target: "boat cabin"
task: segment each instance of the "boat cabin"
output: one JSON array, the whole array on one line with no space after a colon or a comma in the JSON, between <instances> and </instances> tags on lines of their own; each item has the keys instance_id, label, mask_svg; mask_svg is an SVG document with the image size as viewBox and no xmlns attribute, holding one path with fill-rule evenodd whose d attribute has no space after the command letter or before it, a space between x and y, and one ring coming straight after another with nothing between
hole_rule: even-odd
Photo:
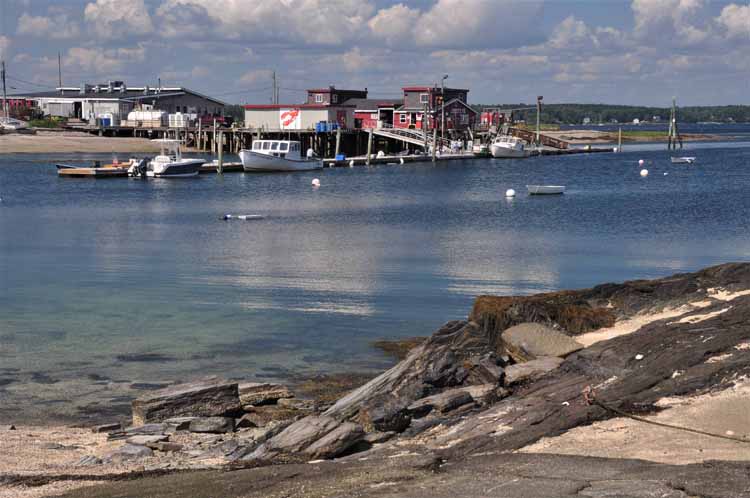
<instances>
[{"instance_id":1,"label":"boat cabin","mask_svg":"<svg viewBox=\"0 0 750 498\"><path fill-rule=\"evenodd\" d=\"M290 159L300 159L302 158L300 142L296 141L270 140L258 140L253 142L252 147L252 151L261 154Z\"/></svg>"},{"instance_id":2,"label":"boat cabin","mask_svg":"<svg viewBox=\"0 0 750 498\"><path fill-rule=\"evenodd\" d=\"M158 143L160 147L160 154L154 158L155 161L160 162L167 162L178 161L182 160L180 144L182 143L178 140L168 139L156 139L152 142Z\"/></svg>"}]
</instances>

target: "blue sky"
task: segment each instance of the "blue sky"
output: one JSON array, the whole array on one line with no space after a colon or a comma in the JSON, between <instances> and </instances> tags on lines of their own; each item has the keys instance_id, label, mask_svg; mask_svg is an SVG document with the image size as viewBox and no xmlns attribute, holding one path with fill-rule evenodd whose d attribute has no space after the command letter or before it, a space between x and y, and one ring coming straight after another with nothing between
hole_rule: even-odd
<instances>
[{"instance_id":1,"label":"blue sky","mask_svg":"<svg viewBox=\"0 0 750 498\"><path fill-rule=\"evenodd\" d=\"M409 1L367 0L0 0L0 52L6 60L13 92L48 89L57 85L57 52L62 52L64 85L122 80L133 86L162 84L186 86L233 103L267 103L271 96L271 72L276 71L280 82L282 102L301 102L306 88L334 84L339 87L368 88L373 97L397 97L401 85L432 84L448 73L448 85L470 88L469 100L474 103L531 102L539 94L548 102L571 102L667 105L674 94L682 105L750 104L750 3L746 0L724 1L692 0L420 0Z\"/></svg>"}]
</instances>

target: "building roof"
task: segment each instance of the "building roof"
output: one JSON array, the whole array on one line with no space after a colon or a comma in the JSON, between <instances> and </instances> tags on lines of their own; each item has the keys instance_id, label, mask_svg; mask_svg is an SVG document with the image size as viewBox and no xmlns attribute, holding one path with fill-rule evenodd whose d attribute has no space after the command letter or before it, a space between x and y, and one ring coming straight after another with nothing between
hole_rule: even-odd
<instances>
[{"instance_id":1,"label":"building roof","mask_svg":"<svg viewBox=\"0 0 750 498\"><path fill-rule=\"evenodd\" d=\"M321 109L344 108L351 108L355 106L347 104L247 104L242 107L249 110L262 110L285 109L293 108L312 109Z\"/></svg>"},{"instance_id":2,"label":"building roof","mask_svg":"<svg viewBox=\"0 0 750 498\"><path fill-rule=\"evenodd\" d=\"M418 91L423 92L440 89L442 88L438 86L408 86L401 89L404 91ZM469 89L464 89L445 87L445 91L458 92L469 92Z\"/></svg>"},{"instance_id":3,"label":"building roof","mask_svg":"<svg viewBox=\"0 0 750 498\"><path fill-rule=\"evenodd\" d=\"M344 92L354 92L365 93L369 90L366 88L362 90L356 89L358 90L346 89L338 89L334 86L331 86L327 88L313 89L308 89L307 92L310 93L329 93L333 91Z\"/></svg>"},{"instance_id":4,"label":"building roof","mask_svg":"<svg viewBox=\"0 0 750 498\"><path fill-rule=\"evenodd\" d=\"M160 89L141 87L127 87L123 92L116 86L111 93L105 88L95 92L93 86L87 86L82 94L79 87L60 87L53 91L36 92L10 95L8 97L34 99L45 98L85 99L92 100L122 100L135 101L139 100L170 97L191 94L214 102L221 105L225 105L225 103L219 100L182 87L163 87Z\"/></svg>"},{"instance_id":5,"label":"building roof","mask_svg":"<svg viewBox=\"0 0 750 498\"><path fill-rule=\"evenodd\" d=\"M403 105L403 99L374 99L354 98L345 100L344 105L353 105L358 110L376 110L379 108L384 108L397 107Z\"/></svg>"}]
</instances>

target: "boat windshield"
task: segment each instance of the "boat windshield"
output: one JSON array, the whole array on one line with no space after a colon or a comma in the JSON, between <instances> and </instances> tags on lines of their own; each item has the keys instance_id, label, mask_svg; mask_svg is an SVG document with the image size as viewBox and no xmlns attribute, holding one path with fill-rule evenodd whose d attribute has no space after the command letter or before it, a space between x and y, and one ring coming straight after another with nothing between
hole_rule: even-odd
<instances>
[{"instance_id":1,"label":"boat windshield","mask_svg":"<svg viewBox=\"0 0 750 498\"><path fill-rule=\"evenodd\" d=\"M285 142L281 142L279 145L279 150L282 151L287 151L289 147L289 144Z\"/></svg>"},{"instance_id":2,"label":"boat windshield","mask_svg":"<svg viewBox=\"0 0 750 498\"><path fill-rule=\"evenodd\" d=\"M268 150L270 147L270 142L263 142L262 147L263 150Z\"/></svg>"}]
</instances>

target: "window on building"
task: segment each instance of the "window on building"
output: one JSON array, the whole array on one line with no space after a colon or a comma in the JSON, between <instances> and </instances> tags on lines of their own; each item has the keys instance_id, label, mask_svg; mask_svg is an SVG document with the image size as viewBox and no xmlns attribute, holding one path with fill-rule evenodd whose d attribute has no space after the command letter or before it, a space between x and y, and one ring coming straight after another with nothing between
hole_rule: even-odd
<instances>
[{"instance_id":1,"label":"window on building","mask_svg":"<svg viewBox=\"0 0 750 498\"><path fill-rule=\"evenodd\" d=\"M315 94L315 102L318 103L322 103L323 101L323 95L321 94Z\"/></svg>"},{"instance_id":2,"label":"window on building","mask_svg":"<svg viewBox=\"0 0 750 498\"><path fill-rule=\"evenodd\" d=\"M407 115L403 113L402 113L400 114L399 115L399 122L403 124L407 123Z\"/></svg>"},{"instance_id":3,"label":"window on building","mask_svg":"<svg viewBox=\"0 0 750 498\"><path fill-rule=\"evenodd\" d=\"M332 104L333 103L338 103L338 96L337 94L333 94L331 97Z\"/></svg>"},{"instance_id":4,"label":"window on building","mask_svg":"<svg viewBox=\"0 0 750 498\"><path fill-rule=\"evenodd\" d=\"M420 95L420 103L425 104L429 103L429 94L427 93L423 93L421 94Z\"/></svg>"}]
</instances>

